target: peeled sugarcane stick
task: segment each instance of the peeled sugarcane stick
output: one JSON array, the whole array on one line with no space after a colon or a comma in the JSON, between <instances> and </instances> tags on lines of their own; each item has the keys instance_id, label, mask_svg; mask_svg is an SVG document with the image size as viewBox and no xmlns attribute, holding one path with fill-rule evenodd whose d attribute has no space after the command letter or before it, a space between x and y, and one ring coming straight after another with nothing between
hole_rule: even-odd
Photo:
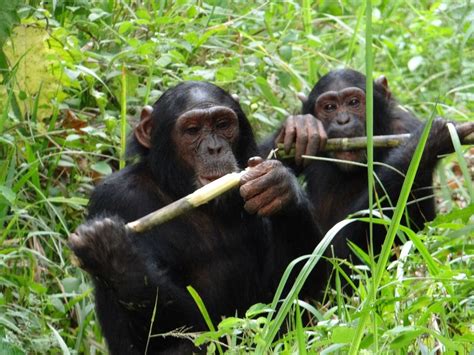
<instances>
[{"instance_id":1,"label":"peeled sugarcane stick","mask_svg":"<svg viewBox=\"0 0 474 355\"><path fill-rule=\"evenodd\" d=\"M248 170L244 170L240 172L234 172L217 179L202 187L190 194L170 204L135 221L126 224L127 229L133 232L142 232L168 221L185 213L207 202L238 186L241 178ZM354 138L340 138L328 139L324 151L341 151L348 150L365 149L367 145L367 137L356 137ZM374 147L385 148L395 147L405 142L410 136L410 134L401 134L397 135L373 136ZM283 144L278 145L277 157L280 159L294 158L295 152L293 147L289 155L283 151ZM474 144L474 133L467 136L462 139L462 144Z\"/></svg>"},{"instance_id":2,"label":"peeled sugarcane stick","mask_svg":"<svg viewBox=\"0 0 474 355\"><path fill-rule=\"evenodd\" d=\"M229 173L207 184L188 195L166 206L143 217L135 221L126 224L126 227L133 232L142 232L170 220L195 208L210 201L211 200L236 187L239 185L241 176L245 174L248 170L242 170L244 171Z\"/></svg>"},{"instance_id":3,"label":"peeled sugarcane stick","mask_svg":"<svg viewBox=\"0 0 474 355\"><path fill-rule=\"evenodd\" d=\"M336 138L328 139L323 151L345 151L365 149L367 146L367 137L354 137L352 138ZM409 139L411 135L407 133L407 134L386 135L380 136L374 136L373 139L374 148L392 148L401 145ZM294 145L291 149L290 153L286 154L284 150L284 145L281 143L277 144L278 150L276 154L278 159L287 159L294 158L295 154L295 150ZM462 138L462 144L474 144L474 133Z\"/></svg>"},{"instance_id":4,"label":"peeled sugarcane stick","mask_svg":"<svg viewBox=\"0 0 474 355\"><path fill-rule=\"evenodd\" d=\"M352 138L336 138L328 139L323 151L344 151L364 149L367 147L367 137L354 137ZM395 147L405 142L410 138L410 134L399 134L395 135L374 136L373 141L374 147L381 148L388 148ZM287 159L294 158L295 154L295 149L293 145L289 154L285 153L283 143L277 144L278 150L276 154L278 159Z\"/></svg>"}]
</instances>

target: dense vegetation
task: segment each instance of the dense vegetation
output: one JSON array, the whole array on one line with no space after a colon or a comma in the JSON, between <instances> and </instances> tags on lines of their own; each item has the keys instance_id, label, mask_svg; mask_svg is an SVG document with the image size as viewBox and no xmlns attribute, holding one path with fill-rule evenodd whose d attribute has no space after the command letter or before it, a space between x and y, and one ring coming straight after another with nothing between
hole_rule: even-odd
<instances>
[{"instance_id":1,"label":"dense vegetation","mask_svg":"<svg viewBox=\"0 0 474 355\"><path fill-rule=\"evenodd\" d=\"M0 99L0 353L94 353L106 351L94 313L91 283L79 269L72 265L66 237L83 220L88 195L97 180L119 168L124 132L132 125L142 105L151 103L167 88L182 80L209 80L240 96L240 101L260 138L276 127L287 114L299 111L295 92L308 92L319 76L334 68L347 67L365 71L365 10L360 1L263 1L200 1L60 0L47 2L0 0L0 68L2 76ZM359 331L357 324L366 311L369 316L360 346L366 352L470 352L474 343L474 289L473 151L444 158L437 172L440 216L417 235L404 229L406 242L396 252L397 256L384 272L374 303L363 307L372 278L373 259L367 256L367 266L357 268L361 282L358 295L350 298L329 290L322 306L290 301L286 319L288 333L272 337L278 329L270 306L255 305L244 318L227 318L215 330L198 337L198 342L209 344L209 351L247 352L257 347L281 353L345 352ZM474 4L466 0L373 1L373 29L374 75L385 74L396 97L423 118L439 115L455 120L472 120L474 105ZM302 311L312 314L312 324L302 323Z\"/></svg>"}]
</instances>

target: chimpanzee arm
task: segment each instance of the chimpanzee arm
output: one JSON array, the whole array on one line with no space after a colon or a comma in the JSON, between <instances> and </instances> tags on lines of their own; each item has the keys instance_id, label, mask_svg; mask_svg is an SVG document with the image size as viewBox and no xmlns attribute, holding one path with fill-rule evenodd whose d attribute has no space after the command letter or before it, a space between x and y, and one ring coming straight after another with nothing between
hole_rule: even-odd
<instances>
[{"instance_id":1,"label":"chimpanzee arm","mask_svg":"<svg viewBox=\"0 0 474 355\"><path fill-rule=\"evenodd\" d=\"M188 324L200 324L202 318L195 304L184 286L178 286L173 276L169 274L167 266L162 264L156 248L158 244L151 242L149 248L139 247L147 237L148 241L160 239L159 233L155 229L147 234L136 235L126 230L123 217L129 220L136 218L128 212L138 210L152 194L144 194L138 199L132 188L120 180L105 183L95 189L89 208L89 220L78 228L70 237L69 244L79 260L80 266L92 276L95 286L97 315L101 321L102 329L112 354L131 353L143 354L143 344L146 344L156 299L158 301L156 310L159 320L155 321L152 334L170 331ZM160 341L160 346L176 346L176 339ZM165 329L160 325L166 325Z\"/></svg>"},{"instance_id":2,"label":"chimpanzee arm","mask_svg":"<svg viewBox=\"0 0 474 355\"><path fill-rule=\"evenodd\" d=\"M260 215L269 217L273 238L271 242L274 255L267 259L273 265L267 269L277 270L278 275L277 280L278 281L286 267L290 262L300 256L310 254L321 239L321 233L312 216L312 206L292 173L278 161L274 160L263 161L258 158L253 158L248 162L252 169L242 177L240 192L245 201L245 209L250 213L256 213ZM311 295L316 295L325 281L324 276L306 283L312 287ZM317 275L326 275L323 271Z\"/></svg>"},{"instance_id":3,"label":"chimpanzee arm","mask_svg":"<svg viewBox=\"0 0 474 355\"><path fill-rule=\"evenodd\" d=\"M432 177L439 155L452 152L453 148L450 136L444 120L438 119L434 122L419 165L409 200L408 211L410 227L416 230L421 229L425 221L433 219L435 215L434 202L432 196ZM392 204L396 205L409 165L415 151L424 127L420 127L413 134L412 138L404 145L392 150L384 162L385 166L377 166L376 173L383 187L377 183L377 192L381 198L386 192ZM347 257L350 253L344 236L360 246L366 245L368 238L368 224L356 222L350 225L340 232L335 245L339 257ZM368 194L365 188L351 207L352 212L368 209ZM380 230L380 232L374 232L374 236L381 236L385 235L383 226L374 226L374 230ZM459 132L460 136L465 136L474 130L474 123L472 126ZM380 250L383 240L376 240L373 247L376 253ZM384 211L385 215L392 216L392 211ZM385 201L383 207L389 206Z\"/></svg>"},{"instance_id":4,"label":"chimpanzee arm","mask_svg":"<svg viewBox=\"0 0 474 355\"><path fill-rule=\"evenodd\" d=\"M432 220L435 216L435 211L432 186L433 176L434 170L439 160L439 156L443 154L452 153L454 150L448 128L446 127L447 121L440 119L436 119L433 123L431 129L417 172L411 192L409 200L408 211L412 228L418 230L422 228L425 221ZM404 145L392 150L384 163L406 174L424 128L424 124L413 132L413 137ZM391 169L385 167L381 167L376 171L394 205L396 204L405 177ZM458 133L462 138L474 130L474 123L463 125L458 127Z\"/></svg>"}]
</instances>

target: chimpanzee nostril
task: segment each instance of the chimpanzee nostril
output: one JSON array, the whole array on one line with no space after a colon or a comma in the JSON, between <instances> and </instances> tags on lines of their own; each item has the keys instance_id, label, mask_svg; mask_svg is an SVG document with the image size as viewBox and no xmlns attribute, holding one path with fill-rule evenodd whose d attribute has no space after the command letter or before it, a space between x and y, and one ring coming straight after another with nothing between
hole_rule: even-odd
<instances>
[{"instance_id":1,"label":"chimpanzee nostril","mask_svg":"<svg viewBox=\"0 0 474 355\"><path fill-rule=\"evenodd\" d=\"M222 146L220 145L218 146L212 146L214 147L208 146L208 150L209 154L213 155L214 154L220 154L222 150Z\"/></svg>"},{"instance_id":2,"label":"chimpanzee nostril","mask_svg":"<svg viewBox=\"0 0 474 355\"><path fill-rule=\"evenodd\" d=\"M350 115L346 114L341 114L336 117L336 122L340 125L344 125L349 123L350 121Z\"/></svg>"},{"instance_id":3,"label":"chimpanzee nostril","mask_svg":"<svg viewBox=\"0 0 474 355\"><path fill-rule=\"evenodd\" d=\"M221 153L223 146L222 142L220 141L218 137L212 136L210 136L207 141L207 146L208 152L211 156L212 155L216 154L217 155Z\"/></svg>"}]
</instances>

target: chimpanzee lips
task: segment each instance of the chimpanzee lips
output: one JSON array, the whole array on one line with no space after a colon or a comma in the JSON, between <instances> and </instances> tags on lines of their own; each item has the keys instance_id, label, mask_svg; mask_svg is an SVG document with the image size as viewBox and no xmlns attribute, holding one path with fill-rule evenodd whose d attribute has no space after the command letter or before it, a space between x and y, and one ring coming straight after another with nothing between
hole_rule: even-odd
<instances>
[{"instance_id":1,"label":"chimpanzee lips","mask_svg":"<svg viewBox=\"0 0 474 355\"><path fill-rule=\"evenodd\" d=\"M202 175L198 176L198 178L199 183L203 186L206 185L211 182L223 176L224 175L219 175L203 176Z\"/></svg>"},{"instance_id":2,"label":"chimpanzee lips","mask_svg":"<svg viewBox=\"0 0 474 355\"><path fill-rule=\"evenodd\" d=\"M334 154L335 158L342 160L351 161L355 161L357 162L361 160L362 156L361 151L355 150L351 150L353 151L346 151L338 152Z\"/></svg>"}]
</instances>

